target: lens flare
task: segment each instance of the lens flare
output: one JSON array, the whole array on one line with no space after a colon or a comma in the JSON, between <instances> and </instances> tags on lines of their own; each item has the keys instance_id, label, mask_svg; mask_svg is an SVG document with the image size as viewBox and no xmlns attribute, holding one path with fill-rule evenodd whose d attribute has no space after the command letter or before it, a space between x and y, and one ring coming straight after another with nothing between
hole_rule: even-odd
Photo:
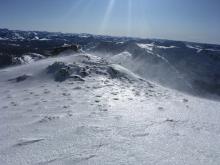
<instances>
[{"instance_id":1,"label":"lens flare","mask_svg":"<svg viewBox=\"0 0 220 165\"><path fill-rule=\"evenodd\" d=\"M106 31L106 27L109 21L113 8L115 4L115 0L109 0L108 6L104 16L104 19L101 25L100 32L102 34Z\"/></svg>"},{"instance_id":2,"label":"lens flare","mask_svg":"<svg viewBox=\"0 0 220 165\"><path fill-rule=\"evenodd\" d=\"M77 9L83 4L83 0L78 0L71 3L73 4L70 4L71 6L69 10L67 10L67 11L64 15L65 18L71 16L73 13L74 15L74 13L76 10Z\"/></svg>"},{"instance_id":3,"label":"lens flare","mask_svg":"<svg viewBox=\"0 0 220 165\"><path fill-rule=\"evenodd\" d=\"M132 23L132 0L128 0L128 10L127 25L127 36L130 36L131 35Z\"/></svg>"},{"instance_id":4,"label":"lens flare","mask_svg":"<svg viewBox=\"0 0 220 165\"><path fill-rule=\"evenodd\" d=\"M84 13L85 14L87 12L93 3L93 0L75 0L77 1L73 1L72 4L69 5L71 5L70 10L69 8L65 14L64 13L64 18L72 17L70 18L74 19L74 17L72 16L82 17ZM75 12L78 11L79 8L80 9L80 13Z\"/></svg>"}]
</instances>

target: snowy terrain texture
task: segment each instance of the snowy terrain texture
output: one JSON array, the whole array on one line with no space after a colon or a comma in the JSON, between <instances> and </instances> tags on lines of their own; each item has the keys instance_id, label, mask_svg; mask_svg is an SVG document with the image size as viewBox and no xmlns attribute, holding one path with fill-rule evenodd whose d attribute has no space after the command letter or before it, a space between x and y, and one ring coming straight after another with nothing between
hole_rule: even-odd
<instances>
[{"instance_id":1,"label":"snowy terrain texture","mask_svg":"<svg viewBox=\"0 0 220 165\"><path fill-rule=\"evenodd\" d=\"M220 161L220 119L220 102L194 97L171 89L165 88L143 79L121 66L110 63L97 56L82 53L46 59L30 64L7 68L0 70L0 139L0 165L25 165L32 164L36 165L51 164L101 164L155 164L168 165L172 164L181 165L189 164L218 165ZM48 72L48 66L59 63L70 67L75 76L71 75L61 82L55 81L54 75ZM87 76L78 70L87 68ZM61 69L58 64L55 69Z\"/></svg>"},{"instance_id":2,"label":"snowy terrain texture","mask_svg":"<svg viewBox=\"0 0 220 165\"><path fill-rule=\"evenodd\" d=\"M121 37L102 36L87 34L53 33L48 32L30 31L20 31L16 30L0 29L0 68L12 65L23 64L30 63L34 61L43 59L52 56L51 52L53 52L54 48L64 46L64 45L79 44L84 52L107 58L114 63L119 64L129 69L133 72L149 80L154 81L164 86L208 98L212 95L216 95L220 96L220 45L205 44L188 42L166 40L133 38Z\"/></svg>"},{"instance_id":3,"label":"snowy terrain texture","mask_svg":"<svg viewBox=\"0 0 220 165\"><path fill-rule=\"evenodd\" d=\"M0 40L0 45L2 56L11 55L9 50L14 51L21 50L21 54L13 54L13 58L20 58L22 65L2 67L0 71L0 165L124 165L220 165L220 128L219 75L219 46L174 41L150 40L119 38L101 36L61 34L57 33L9 31L4 28ZM41 47L44 45L50 47L68 44L68 38L76 38L80 43L83 49L78 53L63 53L54 57L48 57L47 50ZM24 47L16 44L26 45L30 44L29 51L21 49ZM4 49L4 45L13 44L14 49ZM41 46L37 45L42 42Z\"/></svg>"}]
</instances>

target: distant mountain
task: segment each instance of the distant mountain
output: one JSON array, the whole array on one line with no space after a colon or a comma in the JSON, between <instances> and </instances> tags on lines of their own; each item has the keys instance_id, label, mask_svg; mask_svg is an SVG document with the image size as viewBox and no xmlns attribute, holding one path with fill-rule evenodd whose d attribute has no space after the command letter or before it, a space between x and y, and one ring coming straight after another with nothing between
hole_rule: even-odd
<instances>
[{"instance_id":1,"label":"distant mountain","mask_svg":"<svg viewBox=\"0 0 220 165\"><path fill-rule=\"evenodd\" d=\"M216 94L220 95L220 46L218 45L206 44L187 42L152 39L145 39L121 37L101 36L98 35L84 34L57 33L53 32L25 31L0 29L0 67L9 66L15 64L22 64L31 62L51 56L54 49L67 45L75 44L80 45L83 51L89 53L93 53L116 63L123 65L144 78L161 83L163 85L185 91L202 95L212 94Z\"/></svg>"}]
</instances>

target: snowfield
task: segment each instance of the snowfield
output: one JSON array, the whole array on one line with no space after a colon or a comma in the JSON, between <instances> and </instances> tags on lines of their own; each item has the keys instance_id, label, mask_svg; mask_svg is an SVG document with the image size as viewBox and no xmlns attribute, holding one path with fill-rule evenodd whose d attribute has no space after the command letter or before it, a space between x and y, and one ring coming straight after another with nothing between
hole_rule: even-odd
<instances>
[{"instance_id":1,"label":"snowfield","mask_svg":"<svg viewBox=\"0 0 220 165\"><path fill-rule=\"evenodd\" d=\"M196 97L163 87L143 79L119 65L109 63L99 57L84 53L45 59L21 66L5 68L0 70L0 165L44 165L48 164L59 165L87 164L94 165L137 165L141 164L154 165L220 165L220 102ZM62 62L68 67L90 70L87 75L78 79L82 74L68 77L65 81L59 82L54 81L54 74L48 74L47 68L55 62ZM71 73L77 74L74 69Z\"/></svg>"},{"instance_id":2,"label":"snowfield","mask_svg":"<svg viewBox=\"0 0 220 165\"><path fill-rule=\"evenodd\" d=\"M140 44L136 44L141 48L146 49L150 51L153 51L154 45L155 44L144 44L138 43Z\"/></svg>"}]
</instances>

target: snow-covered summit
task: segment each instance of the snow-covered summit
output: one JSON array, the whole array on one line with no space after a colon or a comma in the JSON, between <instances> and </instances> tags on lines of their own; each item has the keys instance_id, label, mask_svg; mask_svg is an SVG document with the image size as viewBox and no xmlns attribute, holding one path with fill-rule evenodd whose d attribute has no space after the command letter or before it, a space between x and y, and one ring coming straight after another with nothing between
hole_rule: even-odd
<instances>
[{"instance_id":1,"label":"snow-covered summit","mask_svg":"<svg viewBox=\"0 0 220 165\"><path fill-rule=\"evenodd\" d=\"M79 53L68 56L60 56L41 60L29 64L5 68L0 70L0 149L0 164L8 165L51 164L57 165L64 164L110 164L156 164L160 165L169 164L183 165L187 164L216 165L220 163L219 155L220 117L220 102L194 97L171 89L165 88L146 79L144 80L124 67L97 56L84 53ZM63 81L55 81L55 75L61 72L70 73Z\"/></svg>"}]
</instances>

